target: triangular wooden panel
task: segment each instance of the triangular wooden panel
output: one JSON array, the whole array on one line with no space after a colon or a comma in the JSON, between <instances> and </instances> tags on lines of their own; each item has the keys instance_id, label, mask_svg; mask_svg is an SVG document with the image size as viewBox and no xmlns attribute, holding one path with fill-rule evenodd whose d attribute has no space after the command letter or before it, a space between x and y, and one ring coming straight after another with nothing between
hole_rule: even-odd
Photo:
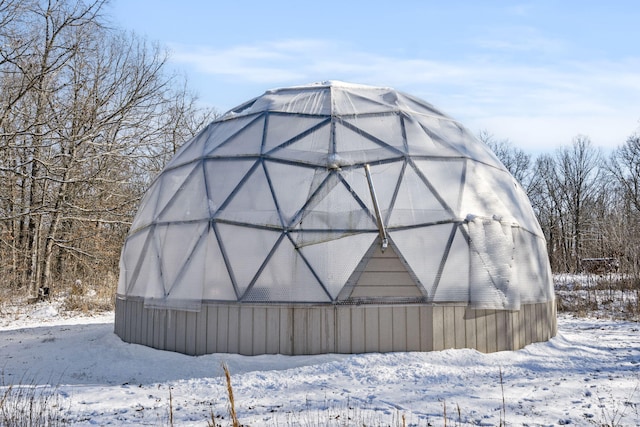
<instances>
[{"instance_id":1,"label":"triangular wooden panel","mask_svg":"<svg viewBox=\"0 0 640 427\"><path fill-rule=\"evenodd\" d=\"M383 251L378 237L369 249L341 292L337 300L346 301L372 301L390 299L421 299L427 296L413 274L408 271L406 265L398 255L391 244Z\"/></svg>"}]
</instances>

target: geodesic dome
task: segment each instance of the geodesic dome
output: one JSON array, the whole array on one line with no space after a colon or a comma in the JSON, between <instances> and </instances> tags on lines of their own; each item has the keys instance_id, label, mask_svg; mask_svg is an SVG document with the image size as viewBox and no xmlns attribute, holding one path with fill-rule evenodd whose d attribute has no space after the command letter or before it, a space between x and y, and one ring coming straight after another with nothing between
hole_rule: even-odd
<instances>
[{"instance_id":1,"label":"geodesic dome","mask_svg":"<svg viewBox=\"0 0 640 427\"><path fill-rule=\"evenodd\" d=\"M458 123L421 100L395 90L333 81L270 91L224 114L184 145L156 179L142 201L123 248L116 306L116 331L124 340L194 354L229 351L248 354L420 350L430 350L445 346L478 348L485 351L517 347L555 335L554 294L544 237L524 191L491 151ZM397 333L406 337L394 345Z\"/></svg>"}]
</instances>

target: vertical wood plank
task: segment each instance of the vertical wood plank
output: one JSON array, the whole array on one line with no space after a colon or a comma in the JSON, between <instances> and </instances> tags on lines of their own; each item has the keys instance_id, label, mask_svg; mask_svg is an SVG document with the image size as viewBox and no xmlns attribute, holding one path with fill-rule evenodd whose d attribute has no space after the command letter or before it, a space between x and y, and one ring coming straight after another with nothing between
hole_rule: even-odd
<instances>
[{"instance_id":1,"label":"vertical wood plank","mask_svg":"<svg viewBox=\"0 0 640 427\"><path fill-rule=\"evenodd\" d=\"M199 312L196 313L196 340L195 355L201 355L206 354L208 334L208 305L202 304Z\"/></svg>"},{"instance_id":2,"label":"vertical wood plank","mask_svg":"<svg viewBox=\"0 0 640 427\"><path fill-rule=\"evenodd\" d=\"M466 326L465 315L466 307L462 306L453 306L454 316L454 348L460 349L466 347Z\"/></svg>"},{"instance_id":3,"label":"vertical wood plank","mask_svg":"<svg viewBox=\"0 0 640 427\"><path fill-rule=\"evenodd\" d=\"M282 307L279 311L280 317L280 334L279 353L289 355L293 354L293 336L294 332L293 327L293 307Z\"/></svg>"},{"instance_id":4,"label":"vertical wood plank","mask_svg":"<svg viewBox=\"0 0 640 427\"><path fill-rule=\"evenodd\" d=\"M379 333L378 346L380 352L389 352L393 351L393 317L392 308L388 306L380 306L378 310L378 329Z\"/></svg>"},{"instance_id":5,"label":"vertical wood plank","mask_svg":"<svg viewBox=\"0 0 640 427\"><path fill-rule=\"evenodd\" d=\"M433 351L433 306L420 306L420 347L421 351Z\"/></svg>"},{"instance_id":6,"label":"vertical wood plank","mask_svg":"<svg viewBox=\"0 0 640 427\"><path fill-rule=\"evenodd\" d=\"M166 350L172 351L176 351L177 346L176 345L176 313L172 310L166 310L167 316L167 328L165 340L166 340L165 345Z\"/></svg>"},{"instance_id":7,"label":"vertical wood plank","mask_svg":"<svg viewBox=\"0 0 640 427\"><path fill-rule=\"evenodd\" d=\"M525 346L533 342L533 335L532 333L534 318L533 312L531 303L524 306L524 320L525 342Z\"/></svg>"},{"instance_id":8,"label":"vertical wood plank","mask_svg":"<svg viewBox=\"0 0 640 427\"><path fill-rule=\"evenodd\" d=\"M497 338L496 334L497 330L496 319L496 310L490 309L492 310L486 310L486 324L487 352L491 353L497 351Z\"/></svg>"},{"instance_id":9,"label":"vertical wood plank","mask_svg":"<svg viewBox=\"0 0 640 427\"><path fill-rule=\"evenodd\" d=\"M555 336L554 331L554 326L553 305L554 301L549 301L545 304L546 306L547 321L546 324L548 329L546 338L544 339L548 340L554 337Z\"/></svg>"},{"instance_id":10,"label":"vertical wood plank","mask_svg":"<svg viewBox=\"0 0 640 427\"><path fill-rule=\"evenodd\" d=\"M406 309L406 320L407 338L407 342L406 351L420 351L421 347L421 325L420 310L418 306L408 306Z\"/></svg>"},{"instance_id":11,"label":"vertical wood plank","mask_svg":"<svg viewBox=\"0 0 640 427\"><path fill-rule=\"evenodd\" d=\"M518 314L518 325L519 331L518 335L520 342L520 348L524 348L527 344L527 323L526 306L522 306Z\"/></svg>"},{"instance_id":12,"label":"vertical wood plank","mask_svg":"<svg viewBox=\"0 0 640 427\"><path fill-rule=\"evenodd\" d=\"M392 314L393 318L392 320L393 334L393 351L406 351L407 347L407 333L406 310L405 306L396 306L392 308Z\"/></svg>"},{"instance_id":13,"label":"vertical wood plank","mask_svg":"<svg viewBox=\"0 0 640 427\"><path fill-rule=\"evenodd\" d=\"M176 320L175 326L174 343L175 341L174 351L182 353L186 353L186 339L187 319L186 312L179 310L172 310L172 314Z\"/></svg>"},{"instance_id":14,"label":"vertical wood plank","mask_svg":"<svg viewBox=\"0 0 640 427\"><path fill-rule=\"evenodd\" d=\"M365 352L375 352L380 351L380 343L379 338L380 334L379 319L379 307L366 307L364 310L365 334L364 340Z\"/></svg>"},{"instance_id":15,"label":"vertical wood plank","mask_svg":"<svg viewBox=\"0 0 640 427\"><path fill-rule=\"evenodd\" d=\"M228 347L227 351L230 353L239 353L240 347L240 310L239 306L235 305L229 307L228 318L228 332L227 343Z\"/></svg>"},{"instance_id":16,"label":"vertical wood plank","mask_svg":"<svg viewBox=\"0 0 640 427\"><path fill-rule=\"evenodd\" d=\"M558 329L557 316L557 300L554 299L554 300L549 303L552 304L552 316L553 324L552 335L556 337Z\"/></svg>"},{"instance_id":17,"label":"vertical wood plank","mask_svg":"<svg viewBox=\"0 0 640 427\"><path fill-rule=\"evenodd\" d=\"M321 309L317 308L304 309L307 313L308 324L306 336L306 349L305 353L310 354L320 354L322 347L322 332L323 322Z\"/></svg>"},{"instance_id":18,"label":"vertical wood plank","mask_svg":"<svg viewBox=\"0 0 640 427\"><path fill-rule=\"evenodd\" d=\"M307 320L307 310L304 308L293 308L293 354L304 354L308 352L307 341L307 336L306 332L308 327Z\"/></svg>"},{"instance_id":19,"label":"vertical wood plank","mask_svg":"<svg viewBox=\"0 0 640 427\"><path fill-rule=\"evenodd\" d=\"M486 354L487 350L487 327L486 310L482 309L478 309L480 310L475 310L476 314L476 338L477 350Z\"/></svg>"},{"instance_id":20,"label":"vertical wood plank","mask_svg":"<svg viewBox=\"0 0 640 427\"><path fill-rule=\"evenodd\" d=\"M254 327L255 325L253 316L256 309L252 306L245 306L241 305L239 308L238 317L238 352L243 355L253 355L253 339Z\"/></svg>"},{"instance_id":21,"label":"vertical wood plank","mask_svg":"<svg viewBox=\"0 0 640 427\"><path fill-rule=\"evenodd\" d=\"M433 351L439 351L445 349L444 332L444 307L440 306L433 306Z\"/></svg>"},{"instance_id":22,"label":"vertical wood plank","mask_svg":"<svg viewBox=\"0 0 640 427\"><path fill-rule=\"evenodd\" d=\"M455 348L455 312L454 307L450 306L443 306L443 348L448 349Z\"/></svg>"},{"instance_id":23,"label":"vertical wood plank","mask_svg":"<svg viewBox=\"0 0 640 427\"><path fill-rule=\"evenodd\" d=\"M544 341L544 325L546 321L545 310L545 303L537 303L536 306L537 322L538 342Z\"/></svg>"},{"instance_id":24,"label":"vertical wood plank","mask_svg":"<svg viewBox=\"0 0 640 427\"><path fill-rule=\"evenodd\" d=\"M207 308L207 327L206 350L207 354L217 353L219 352L218 345L218 305L209 305Z\"/></svg>"},{"instance_id":25,"label":"vertical wood plank","mask_svg":"<svg viewBox=\"0 0 640 427\"><path fill-rule=\"evenodd\" d=\"M167 323L167 310L154 309L152 310L153 316L154 329L153 332L153 347L164 350L166 349Z\"/></svg>"},{"instance_id":26,"label":"vertical wood plank","mask_svg":"<svg viewBox=\"0 0 640 427\"><path fill-rule=\"evenodd\" d=\"M355 307L351 306L351 353L361 353L365 351L364 339L365 333L365 325L364 308L360 307Z\"/></svg>"},{"instance_id":27,"label":"vertical wood plank","mask_svg":"<svg viewBox=\"0 0 640 427\"><path fill-rule=\"evenodd\" d=\"M132 326L134 316L132 315L133 307L133 302L129 300L125 300L125 306L124 313L125 311L124 334L124 340L127 342L132 342L133 336L132 337L133 324Z\"/></svg>"},{"instance_id":28,"label":"vertical wood plank","mask_svg":"<svg viewBox=\"0 0 640 427\"><path fill-rule=\"evenodd\" d=\"M229 352L228 338L229 330L229 306L220 305L217 310L217 352L224 353Z\"/></svg>"},{"instance_id":29,"label":"vertical wood plank","mask_svg":"<svg viewBox=\"0 0 640 427\"><path fill-rule=\"evenodd\" d=\"M139 315L141 303L136 300L131 300L131 326L130 335L132 342L136 343L140 343L140 317Z\"/></svg>"},{"instance_id":30,"label":"vertical wood plank","mask_svg":"<svg viewBox=\"0 0 640 427\"><path fill-rule=\"evenodd\" d=\"M142 304L142 312L141 327L142 333L141 340L141 344L152 347L153 345L154 313L155 309L145 308L143 303Z\"/></svg>"},{"instance_id":31,"label":"vertical wood plank","mask_svg":"<svg viewBox=\"0 0 640 427\"><path fill-rule=\"evenodd\" d=\"M323 311L323 324L324 324L322 341L323 339L323 352L328 353L336 353L336 312L335 307L326 307Z\"/></svg>"},{"instance_id":32,"label":"vertical wood plank","mask_svg":"<svg viewBox=\"0 0 640 427\"><path fill-rule=\"evenodd\" d=\"M349 307L339 306L337 309L337 322L338 346L337 353L351 353L351 312Z\"/></svg>"},{"instance_id":33,"label":"vertical wood plank","mask_svg":"<svg viewBox=\"0 0 640 427\"><path fill-rule=\"evenodd\" d=\"M196 355L196 340L197 330L196 326L197 322L197 313L190 311L185 313L185 323L186 323L184 332L185 340L185 353L189 355Z\"/></svg>"},{"instance_id":34,"label":"vertical wood plank","mask_svg":"<svg viewBox=\"0 0 640 427\"><path fill-rule=\"evenodd\" d=\"M114 333L121 338L123 337L122 331L122 327L123 321L122 314L123 300L117 297L116 298L115 302L114 317Z\"/></svg>"},{"instance_id":35,"label":"vertical wood plank","mask_svg":"<svg viewBox=\"0 0 640 427\"><path fill-rule=\"evenodd\" d=\"M465 312L465 344L467 348L477 349L477 324L476 319L477 315L476 310L466 307Z\"/></svg>"},{"instance_id":36,"label":"vertical wood plank","mask_svg":"<svg viewBox=\"0 0 640 427\"><path fill-rule=\"evenodd\" d=\"M508 346L507 342L508 336L508 328L507 324L508 316L508 311L504 310L496 310L495 317L496 315L496 351L503 351L508 350Z\"/></svg>"},{"instance_id":37,"label":"vertical wood plank","mask_svg":"<svg viewBox=\"0 0 640 427\"><path fill-rule=\"evenodd\" d=\"M258 306L253 308L253 316L252 323L253 327L252 340L252 355L263 354L267 353L267 346L266 342L267 332L267 309L263 306Z\"/></svg>"},{"instance_id":38,"label":"vertical wood plank","mask_svg":"<svg viewBox=\"0 0 640 427\"><path fill-rule=\"evenodd\" d=\"M266 318L266 338L265 345L267 354L278 354L280 351L281 334L286 331L281 330L280 319L280 307L268 307L265 312Z\"/></svg>"}]
</instances>

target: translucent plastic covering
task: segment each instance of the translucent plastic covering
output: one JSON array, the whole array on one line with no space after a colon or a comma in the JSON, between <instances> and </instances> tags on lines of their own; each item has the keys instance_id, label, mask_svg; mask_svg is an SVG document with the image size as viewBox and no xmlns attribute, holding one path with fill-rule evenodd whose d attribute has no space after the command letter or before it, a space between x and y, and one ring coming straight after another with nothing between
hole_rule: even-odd
<instances>
[{"instance_id":1,"label":"translucent plastic covering","mask_svg":"<svg viewBox=\"0 0 640 427\"><path fill-rule=\"evenodd\" d=\"M554 298L543 236L524 191L488 148L472 136L464 127L421 100L393 90L331 81L303 86L272 90L228 112L185 144L154 182L142 202L122 251L119 295L142 298L151 306L198 310L202 301L349 303L351 290L356 288L359 302L399 301L393 296L412 295L417 300L436 303L461 302L479 308L518 309L521 303L545 302ZM375 246L390 252L370 262ZM401 291L394 295L392 278L402 278ZM364 167L369 164L371 187Z\"/></svg>"}]
</instances>

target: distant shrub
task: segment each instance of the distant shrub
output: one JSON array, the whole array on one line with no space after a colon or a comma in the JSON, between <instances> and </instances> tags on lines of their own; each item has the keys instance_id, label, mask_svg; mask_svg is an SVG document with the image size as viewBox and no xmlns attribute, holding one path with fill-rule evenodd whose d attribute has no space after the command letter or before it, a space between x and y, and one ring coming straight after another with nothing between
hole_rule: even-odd
<instances>
[{"instance_id":1,"label":"distant shrub","mask_svg":"<svg viewBox=\"0 0 640 427\"><path fill-rule=\"evenodd\" d=\"M558 311L570 313L582 317L596 317L635 321L640 321L640 277L609 274L603 275L590 274L572 275L557 274L554 279Z\"/></svg>"}]
</instances>

